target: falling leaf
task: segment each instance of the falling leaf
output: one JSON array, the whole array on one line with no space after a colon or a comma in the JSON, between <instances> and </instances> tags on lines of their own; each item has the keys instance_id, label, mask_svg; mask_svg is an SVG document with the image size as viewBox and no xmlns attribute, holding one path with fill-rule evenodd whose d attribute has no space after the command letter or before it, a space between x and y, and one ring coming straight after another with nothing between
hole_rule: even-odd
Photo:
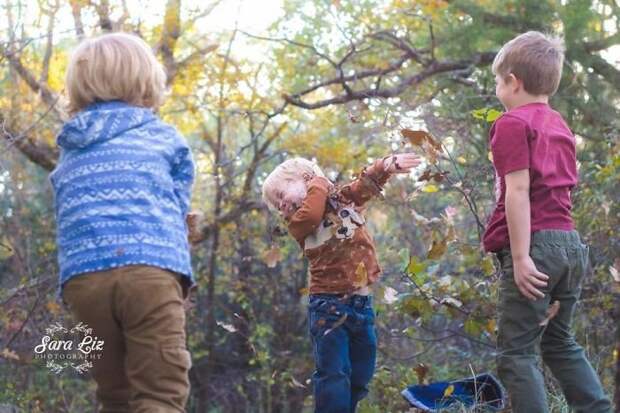
<instances>
[{"instance_id":1,"label":"falling leaf","mask_svg":"<svg viewBox=\"0 0 620 413\"><path fill-rule=\"evenodd\" d=\"M424 150L426 157L429 163L433 165L437 164L437 162L438 158L442 151L441 145L437 146L431 142L427 141L425 141L422 145L422 149Z\"/></svg>"},{"instance_id":2,"label":"falling leaf","mask_svg":"<svg viewBox=\"0 0 620 413\"><path fill-rule=\"evenodd\" d=\"M467 162L465 158L461 156L460 155L457 159L456 157L457 162L461 164L465 164Z\"/></svg>"},{"instance_id":3,"label":"falling leaf","mask_svg":"<svg viewBox=\"0 0 620 413\"><path fill-rule=\"evenodd\" d=\"M306 287L302 288L300 288L299 291L298 291L301 296L305 296L309 294L309 289Z\"/></svg>"},{"instance_id":4,"label":"falling leaf","mask_svg":"<svg viewBox=\"0 0 620 413\"><path fill-rule=\"evenodd\" d=\"M485 327L485 330L490 334L495 334L496 330L496 320L494 319L489 319Z\"/></svg>"},{"instance_id":5,"label":"falling leaf","mask_svg":"<svg viewBox=\"0 0 620 413\"><path fill-rule=\"evenodd\" d=\"M474 320L475 319L470 318L465 321L464 326L464 331L468 334L475 337L481 336L480 335L482 331L482 325Z\"/></svg>"},{"instance_id":6,"label":"falling leaf","mask_svg":"<svg viewBox=\"0 0 620 413\"><path fill-rule=\"evenodd\" d=\"M291 381L293 386L295 387L302 388L306 388L306 386L295 379L295 377L291 377Z\"/></svg>"},{"instance_id":7,"label":"falling leaf","mask_svg":"<svg viewBox=\"0 0 620 413\"><path fill-rule=\"evenodd\" d=\"M548 325L549 321L555 317L558 313L560 308L560 302L557 300L553 302L553 303L547 310L546 317L539 324L539 326L544 327Z\"/></svg>"},{"instance_id":8,"label":"falling leaf","mask_svg":"<svg viewBox=\"0 0 620 413\"><path fill-rule=\"evenodd\" d=\"M346 320L348 316L348 314L344 314L336 321L332 327L325 331L326 332L322 335L325 336L327 335L336 329L343 324Z\"/></svg>"},{"instance_id":9,"label":"falling leaf","mask_svg":"<svg viewBox=\"0 0 620 413\"><path fill-rule=\"evenodd\" d=\"M363 287L367 285L368 283L368 277L367 270L365 266L364 262L360 262L357 267L355 273L355 278L353 281L353 286L357 288Z\"/></svg>"},{"instance_id":10,"label":"falling leaf","mask_svg":"<svg viewBox=\"0 0 620 413\"><path fill-rule=\"evenodd\" d=\"M411 256L409 260L409 263L405 271L409 274L415 274L420 273L426 270L428 264L423 262L420 262L416 256Z\"/></svg>"},{"instance_id":11,"label":"falling leaf","mask_svg":"<svg viewBox=\"0 0 620 413\"><path fill-rule=\"evenodd\" d=\"M435 240L433 240L433 241L430 249L427 254L427 258L430 259L438 259L442 257L446 251L447 247L447 238L445 238L439 241Z\"/></svg>"},{"instance_id":12,"label":"falling leaf","mask_svg":"<svg viewBox=\"0 0 620 413\"><path fill-rule=\"evenodd\" d=\"M438 191L440 189L435 185L431 184L427 184L429 185L425 185L422 189L422 192L429 193L433 193Z\"/></svg>"},{"instance_id":13,"label":"falling leaf","mask_svg":"<svg viewBox=\"0 0 620 413\"><path fill-rule=\"evenodd\" d=\"M348 114L349 120L353 123L359 123L360 121L359 117L351 111L349 111Z\"/></svg>"},{"instance_id":14,"label":"falling leaf","mask_svg":"<svg viewBox=\"0 0 620 413\"><path fill-rule=\"evenodd\" d=\"M46 303L46 307L49 312L54 315L58 315L60 311L60 305L56 302L52 300L51 300Z\"/></svg>"},{"instance_id":15,"label":"falling leaf","mask_svg":"<svg viewBox=\"0 0 620 413\"><path fill-rule=\"evenodd\" d=\"M429 167L429 169L425 170L422 175L418 178L418 181L427 181L431 179L432 179L432 171Z\"/></svg>"},{"instance_id":16,"label":"falling leaf","mask_svg":"<svg viewBox=\"0 0 620 413\"><path fill-rule=\"evenodd\" d=\"M614 281L620 283L620 274L618 270L614 266L610 266L609 269L611 275L614 280Z\"/></svg>"},{"instance_id":17,"label":"falling leaf","mask_svg":"<svg viewBox=\"0 0 620 413\"><path fill-rule=\"evenodd\" d=\"M448 397L452 395L454 391L454 385L450 384L445 390L443 394L443 397Z\"/></svg>"},{"instance_id":18,"label":"falling leaf","mask_svg":"<svg viewBox=\"0 0 620 413\"><path fill-rule=\"evenodd\" d=\"M269 268L274 268L278 262L282 260L282 255L278 246L274 245L265 253L265 254L263 259Z\"/></svg>"},{"instance_id":19,"label":"falling leaf","mask_svg":"<svg viewBox=\"0 0 620 413\"><path fill-rule=\"evenodd\" d=\"M7 348L4 348L0 353L0 357L11 360L19 361L21 359L20 358L16 352Z\"/></svg>"},{"instance_id":20,"label":"falling leaf","mask_svg":"<svg viewBox=\"0 0 620 413\"><path fill-rule=\"evenodd\" d=\"M431 135L428 132L420 130L416 131L408 129L401 129L401 133L404 138L408 139L411 144L415 146L421 146L428 139L432 139Z\"/></svg>"},{"instance_id":21,"label":"falling leaf","mask_svg":"<svg viewBox=\"0 0 620 413\"><path fill-rule=\"evenodd\" d=\"M427 144L431 147L438 152L443 152L442 145L428 132L420 130L402 129L401 133L403 137L409 140L412 145L417 146L424 147L425 144Z\"/></svg>"},{"instance_id":22,"label":"falling leaf","mask_svg":"<svg viewBox=\"0 0 620 413\"><path fill-rule=\"evenodd\" d=\"M481 108L471 112L473 117L491 123L498 119L503 113L503 112L490 108Z\"/></svg>"},{"instance_id":23,"label":"falling leaf","mask_svg":"<svg viewBox=\"0 0 620 413\"><path fill-rule=\"evenodd\" d=\"M216 324L229 332L233 333L237 331L237 329L231 324L226 323L219 321L217 321Z\"/></svg>"},{"instance_id":24,"label":"falling leaf","mask_svg":"<svg viewBox=\"0 0 620 413\"><path fill-rule=\"evenodd\" d=\"M394 288L388 287L386 287L384 291L384 301L388 304L392 304L398 300L397 295L398 297L398 293Z\"/></svg>"},{"instance_id":25,"label":"falling leaf","mask_svg":"<svg viewBox=\"0 0 620 413\"><path fill-rule=\"evenodd\" d=\"M427 375L429 371L429 369L425 364L421 363L414 368L418 381L418 384L425 384L425 380Z\"/></svg>"},{"instance_id":26,"label":"falling leaf","mask_svg":"<svg viewBox=\"0 0 620 413\"><path fill-rule=\"evenodd\" d=\"M202 233L202 227L204 220L204 215L200 212L196 211L192 211L186 215L186 221L188 229L188 239L192 244L196 244L205 239L205 234Z\"/></svg>"},{"instance_id":27,"label":"falling leaf","mask_svg":"<svg viewBox=\"0 0 620 413\"><path fill-rule=\"evenodd\" d=\"M492 257L490 255L486 255L481 262L481 268L483 272L486 276L489 276L495 273L495 268L494 266Z\"/></svg>"},{"instance_id":28,"label":"falling leaf","mask_svg":"<svg viewBox=\"0 0 620 413\"><path fill-rule=\"evenodd\" d=\"M487 113L486 117L486 121L490 123L494 122L496 120L501 116L502 116L503 112L495 110L496 109L490 109Z\"/></svg>"},{"instance_id":29,"label":"falling leaf","mask_svg":"<svg viewBox=\"0 0 620 413\"><path fill-rule=\"evenodd\" d=\"M435 182L440 183L442 182L449 173L449 171L444 171L446 172L438 172L433 175L432 178Z\"/></svg>"}]
</instances>

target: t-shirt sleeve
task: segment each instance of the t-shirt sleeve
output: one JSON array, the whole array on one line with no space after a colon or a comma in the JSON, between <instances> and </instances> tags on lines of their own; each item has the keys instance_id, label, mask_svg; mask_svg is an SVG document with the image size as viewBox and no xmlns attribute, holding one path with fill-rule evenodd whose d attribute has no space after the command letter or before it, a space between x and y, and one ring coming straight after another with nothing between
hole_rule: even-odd
<instances>
[{"instance_id":1,"label":"t-shirt sleeve","mask_svg":"<svg viewBox=\"0 0 620 413\"><path fill-rule=\"evenodd\" d=\"M493 126L491 133L491 148L493 159L493 163L499 176L504 176L509 173L518 170L529 169L530 165L530 155L527 126L522 120L508 116L503 116L497 120Z\"/></svg>"}]
</instances>

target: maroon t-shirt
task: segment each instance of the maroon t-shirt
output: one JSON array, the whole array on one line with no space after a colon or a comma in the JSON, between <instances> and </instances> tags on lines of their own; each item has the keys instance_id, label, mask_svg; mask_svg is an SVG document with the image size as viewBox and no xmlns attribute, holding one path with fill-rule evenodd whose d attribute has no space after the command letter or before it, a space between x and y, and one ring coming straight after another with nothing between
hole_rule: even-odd
<instances>
[{"instance_id":1,"label":"maroon t-shirt","mask_svg":"<svg viewBox=\"0 0 620 413\"><path fill-rule=\"evenodd\" d=\"M490 143L496 175L496 207L488 222L483 241L485 252L496 252L510 245L505 209L505 196L506 192L505 175L511 172L529 168L530 183L531 233L545 229L570 230L575 229L571 214L571 190L577 183L577 176L575 145L575 138L559 113L553 110L546 103L531 103L510 110L497 119L490 131Z\"/></svg>"}]
</instances>

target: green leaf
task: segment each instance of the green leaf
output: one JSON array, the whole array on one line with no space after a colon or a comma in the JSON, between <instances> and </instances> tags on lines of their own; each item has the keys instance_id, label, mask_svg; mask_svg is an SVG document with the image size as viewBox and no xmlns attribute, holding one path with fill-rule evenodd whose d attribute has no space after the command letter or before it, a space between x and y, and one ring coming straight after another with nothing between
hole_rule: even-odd
<instances>
[{"instance_id":1,"label":"green leaf","mask_svg":"<svg viewBox=\"0 0 620 413\"><path fill-rule=\"evenodd\" d=\"M486 115L486 121L490 123L491 123L498 119L503 113L503 112L495 110L496 109L489 109Z\"/></svg>"},{"instance_id":2,"label":"green leaf","mask_svg":"<svg viewBox=\"0 0 620 413\"><path fill-rule=\"evenodd\" d=\"M464 326L464 331L468 334L475 337L481 336L480 335L483 329L483 326L478 322L471 318L470 318L465 321Z\"/></svg>"},{"instance_id":3,"label":"green leaf","mask_svg":"<svg viewBox=\"0 0 620 413\"><path fill-rule=\"evenodd\" d=\"M421 261L415 256L411 256L409 260L409 263L406 269L407 274L411 275L424 272L426 269L428 265L428 263Z\"/></svg>"},{"instance_id":4,"label":"green leaf","mask_svg":"<svg viewBox=\"0 0 620 413\"><path fill-rule=\"evenodd\" d=\"M485 121L491 123L498 119L503 113L503 112L490 108L483 108L477 109L472 111L471 113L474 118Z\"/></svg>"}]
</instances>

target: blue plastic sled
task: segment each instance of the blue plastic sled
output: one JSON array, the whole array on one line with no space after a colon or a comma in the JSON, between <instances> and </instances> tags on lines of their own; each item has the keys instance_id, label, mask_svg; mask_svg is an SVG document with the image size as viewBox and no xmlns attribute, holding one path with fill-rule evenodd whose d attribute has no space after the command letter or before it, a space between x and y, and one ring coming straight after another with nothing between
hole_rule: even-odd
<instances>
[{"instance_id":1,"label":"blue plastic sled","mask_svg":"<svg viewBox=\"0 0 620 413\"><path fill-rule=\"evenodd\" d=\"M499 411L505 408L505 391L500 383L493 375L487 373L476 376L447 382L437 382L426 385L419 385L411 386L401 392L402 396L409 402L411 406L426 412L437 412L459 402L468 407L475 407L485 408L490 411Z\"/></svg>"}]
</instances>

